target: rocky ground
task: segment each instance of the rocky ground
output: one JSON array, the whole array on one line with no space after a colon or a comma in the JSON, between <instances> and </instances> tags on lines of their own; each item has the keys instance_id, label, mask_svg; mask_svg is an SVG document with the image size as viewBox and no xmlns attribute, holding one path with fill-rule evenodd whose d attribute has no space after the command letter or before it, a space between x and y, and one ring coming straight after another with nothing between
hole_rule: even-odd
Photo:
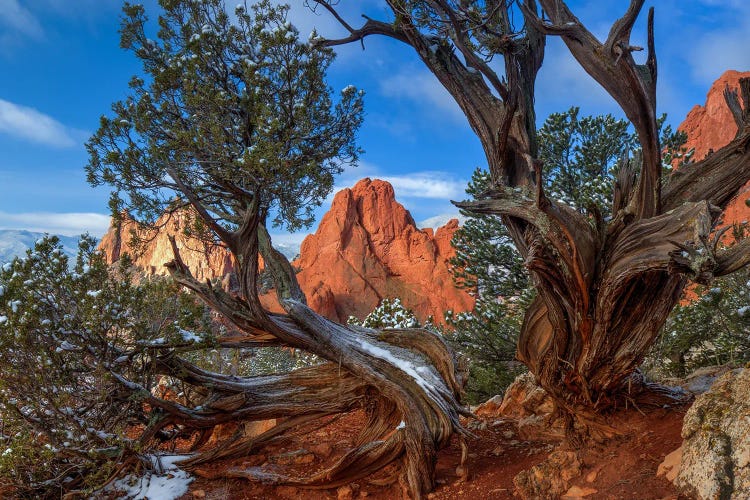
<instances>
[{"instance_id":1,"label":"rocky ground","mask_svg":"<svg viewBox=\"0 0 750 500\"><path fill-rule=\"evenodd\" d=\"M610 423L621 434L604 445L595 445L576 451L563 445L560 426L548 423L545 417L551 410L551 401L527 373L519 377L502 398L498 396L475 409L478 419L466 421L465 425L477 436L469 444L468 468L460 467L461 448L457 438L439 454L436 474L438 485L428 498L438 499L573 498L609 499L648 499L679 498L674 485L657 471L664 458L680 446L682 424L688 405L645 410L631 407L611 416ZM364 419L360 411L329 421L314 433L296 435L285 441L267 447L245 460L217 464L195 471L199 477L190 486L190 490L183 498L271 499L298 498L343 499L357 498L392 499L403 498L403 493L395 466L371 478L330 490L302 490L288 486L273 486L220 477L222 472L234 468L260 467L267 472L290 472L302 475L314 472L342 455L351 446Z\"/></svg>"},{"instance_id":2,"label":"rocky ground","mask_svg":"<svg viewBox=\"0 0 750 500\"><path fill-rule=\"evenodd\" d=\"M608 422L617 435L603 444L588 443L583 449L573 450L563 443L561 426L547 423L552 401L528 374L519 376L502 397L498 396L473 409L478 418L465 421L464 425L477 436L470 441L466 467L461 466L461 447L457 437L439 453L436 472L437 486L427 497L433 499L608 499L668 499L743 500L750 497L750 364L743 368L726 366L701 369L686 379L670 381L697 396L678 405L647 409L630 406L608 416ZM362 498L381 500L407 498L400 483L398 465L394 464L372 476L337 488L306 490L290 486L276 486L227 477L227 472L257 467L266 473L305 477L327 467L354 446L359 431L366 421L361 410L324 420L316 430L293 433L240 460L217 462L193 471L194 479L172 498L243 499L329 499L344 500ZM244 427L245 435L257 435L275 424L272 420ZM207 445L212 446L233 434L237 429L226 428Z\"/></svg>"},{"instance_id":3,"label":"rocky ground","mask_svg":"<svg viewBox=\"0 0 750 500\"><path fill-rule=\"evenodd\" d=\"M540 482L556 481L563 490L563 498L614 499L678 499L676 488L663 477L656 477L657 469L664 457L681 445L680 431L686 408L672 408L643 412L631 408L617 417L617 429L628 430L623 436L606 445L575 453L560 446L559 441L548 439L537 440L521 437L517 419L487 416L468 424L478 437L470 443L467 478L462 478L459 469L461 450L456 439L440 453L437 468L438 488L428 496L434 499L514 499L514 479L520 472L532 469L552 455L558 458L554 466L536 469L534 476ZM197 472L204 476L213 476L223 469L239 466L260 466L268 471L279 470L311 473L342 453L355 437L362 420L362 414L354 413L333 421L313 434L296 436L287 442L263 449L260 453L239 463L223 463ZM190 491L181 498L234 499L285 499L300 498L345 499L353 498L392 499L402 498L401 486L384 473L375 477L335 489L310 491L287 486L271 486L251 483L243 479L211 479L201 476L190 485ZM569 455L575 458L566 462Z\"/></svg>"}]
</instances>

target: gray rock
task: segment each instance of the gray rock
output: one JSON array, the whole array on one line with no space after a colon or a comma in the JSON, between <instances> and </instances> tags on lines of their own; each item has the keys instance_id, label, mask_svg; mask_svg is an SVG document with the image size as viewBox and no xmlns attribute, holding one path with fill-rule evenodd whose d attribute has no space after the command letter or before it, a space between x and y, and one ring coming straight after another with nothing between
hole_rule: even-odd
<instances>
[{"instance_id":1,"label":"gray rock","mask_svg":"<svg viewBox=\"0 0 750 500\"><path fill-rule=\"evenodd\" d=\"M737 500L750 498L750 365L743 369L732 370L717 379L709 391L697 397L695 402L686 414L682 428L683 450L680 471L675 480L675 485L691 497L703 500Z\"/></svg>"}]
</instances>

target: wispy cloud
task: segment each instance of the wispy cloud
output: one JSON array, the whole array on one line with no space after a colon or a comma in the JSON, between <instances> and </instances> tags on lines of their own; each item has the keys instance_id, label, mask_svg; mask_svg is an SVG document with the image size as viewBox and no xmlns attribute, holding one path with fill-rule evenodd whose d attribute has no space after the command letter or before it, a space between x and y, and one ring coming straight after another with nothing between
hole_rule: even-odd
<instances>
[{"instance_id":1,"label":"wispy cloud","mask_svg":"<svg viewBox=\"0 0 750 500\"><path fill-rule=\"evenodd\" d=\"M424 172L417 172L406 175L392 176L380 176L379 178L392 184L395 192L397 196L416 198L441 199L443 200L458 199L463 195L466 184L466 181L454 179L441 172L434 172L426 171Z\"/></svg>"},{"instance_id":2,"label":"wispy cloud","mask_svg":"<svg viewBox=\"0 0 750 500\"><path fill-rule=\"evenodd\" d=\"M84 132L67 127L51 117L32 108L15 104L0 98L0 133L5 133L9 135L39 143L57 147L71 147L81 143L78 139Z\"/></svg>"},{"instance_id":3,"label":"wispy cloud","mask_svg":"<svg viewBox=\"0 0 750 500\"><path fill-rule=\"evenodd\" d=\"M77 236L83 233L87 232L96 237L101 237L109 228L110 219L108 215L96 213L64 213L44 212L10 213L0 211L0 229L21 229L36 232L46 232L52 234L68 236Z\"/></svg>"},{"instance_id":4,"label":"wispy cloud","mask_svg":"<svg viewBox=\"0 0 750 500\"><path fill-rule=\"evenodd\" d=\"M31 12L20 4L18 0L0 0L0 25L5 26L8 30L28 37L34 39L38 39L42 37L44 32L41 25ZM9 32L2 37L9 37Z\"/></svg>"}]
</instances>

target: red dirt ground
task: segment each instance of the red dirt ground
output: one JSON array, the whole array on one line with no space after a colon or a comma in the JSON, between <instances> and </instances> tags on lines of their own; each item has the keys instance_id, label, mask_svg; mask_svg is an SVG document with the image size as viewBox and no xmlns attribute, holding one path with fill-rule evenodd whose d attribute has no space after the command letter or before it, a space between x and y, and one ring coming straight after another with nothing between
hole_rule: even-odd
<instances>
[{"instance_id":1,"label":"red dirt ground","mask_svg":"<svg viewBox=\"0 0 750 500\"><path fill-rule=\"evenodd\" d=\"M588 500L633 499L681 499L672 484L662 477L656 477L656 470L663 457L681 445L680 431L686 407L675 409L658 409L643 413L632 409L618 414L611 424L625 434L604 446L587 448L579 452L584 472L570 484L597 490L584 498ZM461 480L456 471L461 454L457 438L439 454L436 476L438 486L428 499L505 499L518 498L514 493L513 479L516 474L541 462L559 444L555 442L522 440L515 432L515 422L508 419L487 418L468 424L479 439L470 441L469 470L468 480ZM341 417L315 432L295 436L283 443L270 445L244 460L214 465L202 472L212 475L229 466L261 466L264 470L308 474L320 469L345 452L352 443L364 419L359 412ZM392 500L404 498L398 481L386 486L377 486L364 479L343 488L326 490L304 490L292 487L263 485L243 479L210 479L198 477L190 486L190 491L181 500L197 498L238 500L243 499L311 499L366 498L376 500ZM368 479L383 479L392 469Z\"/></svg>"}]
</instances>

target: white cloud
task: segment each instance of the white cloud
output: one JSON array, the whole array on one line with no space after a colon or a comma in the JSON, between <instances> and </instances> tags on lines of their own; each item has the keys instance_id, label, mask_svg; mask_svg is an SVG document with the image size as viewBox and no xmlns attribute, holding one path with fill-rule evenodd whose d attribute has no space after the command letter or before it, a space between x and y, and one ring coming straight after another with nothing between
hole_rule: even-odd
<instances>
[{"instance_id":1,"label":"white cloud","mask_svg":"<svg viewBox=\"0 0 750 500\"><path fill-rule=\"evenodd\" d=\"M393 187L397 199L406 198L439 199L447 201L451 199L463 199L468 181L464 179L457 179L448 172L439 170L418 170L401 175L393 175L385 173L381 167L366 161L360 161L358 167L346 169L338 179L332 193L326 201L330 201L337 192L343 189L352 187L360 180L366 177L383 180L390 183ZM407 169L399 169L403 171Z\"/></svg>"},{"instance_id":2,"label":"white cloud","mask_svg":"<svg viewBox=\"0 0 750 500\"><path fill-rule=\"evenodd\" d=\"M78 139L84 132L68 128L51 117L31 108L0 99L0 131L16 137L47 145L59 147L71 147L81 143Z\"/></svg>"},{"instance_id":3,"label":"white cloud","mask_svg":"<svg viewBox=\"0 0 750 500\"><path fill-rule=\"evenodd\" d=\"M467 217L463 215L456 210L452 211L453 212L442 213L417 222L417 227L422 228L432 228L436 230L440 227L445 225L452 219L456 219L459 221L459 225L463 225L466 221Z\"/></svg>"},{"instance_id":4,"label":"white cloud","mask_svg":"<svg viewBox=\"0 0 750 500\"><path fill-rule=\"evenodd\" d=\"M466 181L454 179L441 172L427 172L415 172L407 175L391 176L379 176L379 178L393 185L396 196L418 198L439 199L444 200L457 199L463 197Z\"/></svg>"},{"instance_id":5,"label":"white cloud","mask_svg":"<svg viewBox=\"0 0 750 500\"><path fill-rule=\"evenodd\" d=\"M40 39L43 35L43 31L42 26L29 10L25 8L16 0L0 0L0 25L4 25L11 30L34 39ZM8 38L7 35L2 38Z\"/></svg>"},{"instance_id":6,"label":"white cloud","mask_svg":"<svg viewBox=\"0 0 750 500\"><path fill-rule=\"evenodd\" d=\"M96 213L63 213L45 212L9 213L0 211L0 229L20 229L35 232L44 232L66 236L77 236L83 233L87 232L96 237L101 237L109 228L110 219L108 215Z\"/></svg>"}]
</instances>

